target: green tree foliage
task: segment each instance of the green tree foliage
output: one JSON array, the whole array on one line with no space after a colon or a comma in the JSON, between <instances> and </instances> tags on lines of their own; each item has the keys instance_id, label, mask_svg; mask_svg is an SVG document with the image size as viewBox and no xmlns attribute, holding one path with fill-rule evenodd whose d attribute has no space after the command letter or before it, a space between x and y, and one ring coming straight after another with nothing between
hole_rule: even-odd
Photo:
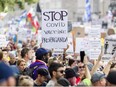
<instances>
[{"instance_id":1,"label":"green tree foliage","mask_svg":"<svg viewBox=\"0 0 116 87\"><path fill-rule=\"evenodd\" d=\"M37 3L39 0L0 0L0 12L2 12L13 11L15 7L15 5L16 3L19 7L19 9L24 9L25 8L24 4L25 6L25 2L29 4Z\"/></svg>"}]
</instances>

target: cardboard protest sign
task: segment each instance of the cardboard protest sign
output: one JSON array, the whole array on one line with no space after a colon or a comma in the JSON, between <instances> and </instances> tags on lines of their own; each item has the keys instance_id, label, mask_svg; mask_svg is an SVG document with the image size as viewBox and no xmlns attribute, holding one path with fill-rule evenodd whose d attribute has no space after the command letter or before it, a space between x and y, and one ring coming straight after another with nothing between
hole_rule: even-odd
<instances>
[{"instance_id":1,"label":"cardboard protest sign","mask_svg":"<svg viewBox=\"0 0 116 87\"><path fill-rule=\"evenodd\" d=\"M74 35L74 36L80 38L85 37L85 31L84 27L73 27L72 33L73 31Z\"/></svg>"},{"instance_id":2,"label":"cardboard protest sign","mask_svg":"<svg viewBox=\"0 0 116 87\"><path fill-rule=\"evenodd\" d=\"M68 30L67 32L68 28L68 26L67 22L68 24L67 20L68 14L67 10L61 9L55 9L51 10L43 10L42 13L42 47L49 48L49 49L52 48L65 48L67 47L67 43L68 39L67 36Z\"/></svg>"}]
</instances>

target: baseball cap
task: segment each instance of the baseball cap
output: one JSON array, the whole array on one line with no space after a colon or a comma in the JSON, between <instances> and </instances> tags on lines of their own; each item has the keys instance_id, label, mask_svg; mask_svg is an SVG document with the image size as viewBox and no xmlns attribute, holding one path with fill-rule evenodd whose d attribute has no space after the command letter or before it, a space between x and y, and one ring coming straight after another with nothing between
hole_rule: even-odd
<instances>
[{"instance_id":1,"label":"baseball cap","mask_svg":"<svg viewBox=\"0 0 116 87\"><path fill-rule=\"evenodd\" d=\"M77 77L77 76L75 72L72 68L67 68L65 71L66 78L69 79L67 78Z\"/></svg>"},{"instance_id":2,"label":"baseball cap","mask_svg":"<svg viewBox=\"0 0 116 87\"><path fill-rule=\"evenodd\" d=\"M41 56L48 53L49 51L47 49L43 48L39 48L39 50L38 48L35 55L37 56L35 57L40 56Z\"/></svg>"},{"instance_id":3,"label":"baseball cap","mask_svg":"<svg viewBox=\"0 0 116 87\"><path fill-rule=\"evenodd\" d=\"M93 67L93 65L90 61L87 65L89 70L91 71Z\"/></svg>"},{"instance_id":4,"label":"baseball cap","mask_svg":"<svg viewBox=\"0 0 116 87\"><path fill-rule=\"evenodd\" d=\"M14 76L13 70L9 67L11 66L9 66L3 62L0 62L0 83L6 81L9 77Z\"/></svg>"},{"instance_id":5,"label":"baseball cap","mask_svg":"<svg viewBox=\"0 0 116 87\"><path fill-rule=\"evenodd\" d=\"M105 74L104 74L101 72L95 72L92 76L91 78L91 82L94 83L101 80L101 79L105 78Z\"/></svg>"},{"instance_id":6,"label":"baseball cap","mask_svg":"<svg viewBox=\"0 0 116 87\"><path fill-rule=\"evenodd\" d=\"M107 76L106 78L108 82L110 82L112 84L116 85L116 79L115 81L116 77L116 70L111 70Z\"/></svg>"},{"instance_id":7,"label":"baseball cap","mask_svg":"<svg viewBox=\"0 0 116 87\"><path fill-rule=\"evenodd\" d=\"M37 70L38 74L39 74L46 77L48 79L50 79L51 78L48 70L44 68L40 68Z\"/></svg>"}]
</instances>

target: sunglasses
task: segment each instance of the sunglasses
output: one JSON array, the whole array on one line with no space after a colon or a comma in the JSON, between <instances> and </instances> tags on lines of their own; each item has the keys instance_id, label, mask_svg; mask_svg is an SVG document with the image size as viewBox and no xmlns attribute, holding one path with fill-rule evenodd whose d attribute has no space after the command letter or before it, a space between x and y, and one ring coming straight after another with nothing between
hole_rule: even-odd
<instances>
[{"instance_id":1,"label":"sunglasses","mask_svg":"<svg viewBox=\"0 0 116 87\"><path fill-rule=\"evenodd\" d=\"M56 72L65 73L65 71L64 70L60 70Z\"/></svg>"},{"instance_id":2,"label":"sunglasses","mask_svg":"<svg viewBox=\"0 0 116 87\"><path fill-rule=\"evenodd\" d=\"M85 66L79 66L79 68L85 68Z\"/></svg>"}]
</instances>

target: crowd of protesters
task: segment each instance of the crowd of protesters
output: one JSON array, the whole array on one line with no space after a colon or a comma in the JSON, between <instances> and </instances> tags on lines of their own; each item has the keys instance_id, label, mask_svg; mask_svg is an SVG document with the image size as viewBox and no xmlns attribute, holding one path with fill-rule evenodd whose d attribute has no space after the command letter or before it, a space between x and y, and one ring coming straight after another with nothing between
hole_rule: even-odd
<instances>
[{"instance_id":1,"label":"crowd of protesters","mask_svg":"<svg viewBox=\"0 0 116 87\"><path fill-rule=\"evenodd\" d=\"M96 60L90 60L88 56L84 55L84 60L82 62L80 58L78 60L76 55L76 58L75 55L69 55L65 53L68 48L64 50L63 56L61 55L53 56L52 54L53 50L50 50L40 47L37 46L37 41L35 40L28 41L19 45L15 44L12 39L11 39L9 43L6 48L1 48L0 53L0 86L22 86L37 87L42 86L47 87L62 86L60 87L67 86L116 86L116 65L115 56L105 65L103 65L102 56L102 50L101 52L98 59ZM78 57L80 57L79 54Z\"/></svg>"}]
</instances>

